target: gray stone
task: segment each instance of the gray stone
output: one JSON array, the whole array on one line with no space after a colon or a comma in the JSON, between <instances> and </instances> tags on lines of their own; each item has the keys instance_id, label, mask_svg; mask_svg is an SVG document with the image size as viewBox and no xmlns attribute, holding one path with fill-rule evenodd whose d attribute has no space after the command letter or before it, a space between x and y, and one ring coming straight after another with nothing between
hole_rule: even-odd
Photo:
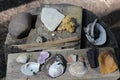
<instances>
[{"instance_id":1,"label":"gray stone","mask_svg":"<svg viewBox=\"0 0 120 80\"><path fill-rule=\"evenodd\" d=\"M42 43L43 41L42 37L38 36L36 39L37 44L38 43Z\"/></svg>"},{"instance_id":2,"label":"gray stone","mask_svg":"<svg viewBox=\"0 0 120 80\"><path fill-rule=\"evenodd\" d=\"M21 54L16 58L16 62L21 63L25 63L30 59L30 55L26 54Z\"/></svg>"},{"instance_id":3,"label":"gray stone","mask_svg":"<svg viewBox=\"0 0 120 80\"><path fill-rule=\"evenodd\" d=\"M62 20L65 16L56 10L57 9L51 8L43 8L41 14L41 20L44 24L47 29L51 31L54 31L58 26L61 22Z\"/></svg>"},{"instance_id":4,"label":"gray stone","mask_svg":"<svg viewBox=\"0 0 120 80\"><path fill-rule=\"evenodd\" d=\"M31 28L32 16L28 13L21 13L12 18L11 22L10 22L8 30L10 35L15 38L21 39L22 38L26 37L28 34Z\"/></svg>"}]
</instances>

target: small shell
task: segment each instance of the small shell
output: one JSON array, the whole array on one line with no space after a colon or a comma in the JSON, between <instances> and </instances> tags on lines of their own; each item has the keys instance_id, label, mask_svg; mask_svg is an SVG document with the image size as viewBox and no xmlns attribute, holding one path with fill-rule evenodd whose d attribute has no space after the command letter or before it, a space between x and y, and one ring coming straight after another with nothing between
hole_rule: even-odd
<instances>
[{"instance_id":1,"label":"small shell","mask_svg":"<svg viewBox=\"0 0 120 80\"><path fill-rule=\"evenodd\" d=\"M80 77L86 73L87 72L87 68L85 66L83 62L76 62L72 64L71 64L69 68L69 71L73 76Z\"/></svg>"},{"instance_id":2,"label":"small shell","mask_svg":"<svg viewBox=\"0 0 120 80\"><path fill-rule=\"evenodd\" d=\"M77 60L77 55L73 54L72 54L68 56L68 62L76 62Z\"/></svg>"},{"instance_id":3,"label":"small shell","mask_svg":"<svg viewBox=\"0 0 120 80\"><path fill-rule=\"evenodd\" d=\"M29 76L35 75L38 71L39 73L39 69L40 65L41 64L33 62L29 62L25 64L26 65L21 66L21 72L26 75Z\"/></svg>"},{"instance_id":4,"label":"small shell","mask_svg":"<svg viewBox=\"0 0 120 80\"><path fill-rule=\"evenodd\" d=\"M42 37L38 36L36 39L37 44L38 43L42 43L43 41Z\"/></svg>"},{"instance_id":5,"label":"small shell","mask_svg":"<svg viewBox=\"0 0 120 80\"><path fill-rule=\"evenodd\" d=\"M25 63L30 59L30 55L28 54L20 54L16 59L17 62L20 63Z\"/></svg>"}]
</instances>

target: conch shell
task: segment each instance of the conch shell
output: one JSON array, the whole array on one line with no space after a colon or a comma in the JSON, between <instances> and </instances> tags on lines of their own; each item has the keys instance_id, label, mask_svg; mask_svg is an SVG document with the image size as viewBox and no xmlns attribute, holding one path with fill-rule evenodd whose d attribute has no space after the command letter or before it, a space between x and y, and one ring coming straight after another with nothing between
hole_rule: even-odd
<instances>
[{"instance_id":1,"label":"conch shell","mask_svg":"<svg viewBox=\"0 0 120 80\"><path fill-rule=\"evenodd\" d=\"M98 23L96 23L97 19L95 19L95 20L93 23L89 23L85 29L84 27L84 31L87 38L89 42L95 45L102 45L106 42L107 38L106 32L102 25L101 25Z\"/></svg>"}]
</instances>

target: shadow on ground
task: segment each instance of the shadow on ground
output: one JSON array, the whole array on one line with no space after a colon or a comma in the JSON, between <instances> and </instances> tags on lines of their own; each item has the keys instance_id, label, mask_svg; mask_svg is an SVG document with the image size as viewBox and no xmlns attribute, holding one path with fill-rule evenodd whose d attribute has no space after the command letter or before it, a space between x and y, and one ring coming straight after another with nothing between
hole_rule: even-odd
<instances>
[{"instance_id":1,"label":"shadow on ground","mask_svg":"<svg viewBox=\"0 0 120 80\"><path fill-rule=\"evenodd\" d=\"M120 9L118 10L116 10L112 12L107 15L102 17L101 19L110 27L113 25L118 24L116 23L120 22Z\"/></svg>"},{"instance_id":2,"label":"shadow on ground","mask_svg":"<svg viewBox=\"0 0 120 80\"><path fill-rule=\"evenodd\" d=\"M0 24L0 78L5 76L6 72L6 64L4 50L4 43L6 36L7 32L7 28L4 28L6 27L2 24Z\"/></svg>"}]
</instances>

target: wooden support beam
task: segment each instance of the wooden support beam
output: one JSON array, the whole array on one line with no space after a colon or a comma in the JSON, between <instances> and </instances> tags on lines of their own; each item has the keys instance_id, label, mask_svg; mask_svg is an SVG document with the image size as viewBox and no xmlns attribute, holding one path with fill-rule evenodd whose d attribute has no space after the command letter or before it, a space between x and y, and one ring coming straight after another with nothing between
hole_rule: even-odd
<instances>
[{"instance_id":1,"label":"wooden support beam","mask_svg":"<svg viewBox=\"0 0 120 80\"><path fill-rule=\"evenodd\" d=\"M63 46L66 42L67 43L78 41L80 40L80 37L76 36L74 37L73 37L62 39L57 40L53 41L49 41L42 43L37 43L25 44L17 45L13 45L11 46L16 47L23 50L28 50L28 49L41 47L41 48L45 47L43 48L48 47L46 48L51 47Z\"/></svg>"}]
</instances>

